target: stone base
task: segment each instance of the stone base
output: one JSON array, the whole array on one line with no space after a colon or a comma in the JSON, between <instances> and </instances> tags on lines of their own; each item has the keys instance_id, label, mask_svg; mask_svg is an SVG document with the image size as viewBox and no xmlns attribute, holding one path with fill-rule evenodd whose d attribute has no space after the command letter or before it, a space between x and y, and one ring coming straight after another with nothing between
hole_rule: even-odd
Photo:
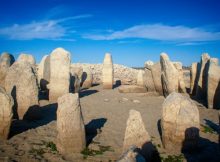
<instances>
[{"instance_id":1,"label":"stone base","mask_svg":"<svg viewBox=\"0 0 220 162\"><path fill-rule=\"evenodd\" d=\"M144 87L135 85L123 85L118 88L118 89L120 93L146 93L147 91L148 90Z\"/></svg>"}]
</instances>

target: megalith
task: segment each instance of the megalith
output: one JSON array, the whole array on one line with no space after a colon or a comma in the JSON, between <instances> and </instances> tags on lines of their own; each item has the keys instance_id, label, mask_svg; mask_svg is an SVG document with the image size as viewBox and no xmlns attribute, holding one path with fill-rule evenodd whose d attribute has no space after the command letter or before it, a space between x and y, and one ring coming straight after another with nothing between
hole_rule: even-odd
<instances>
[{"instance_id":1,"label":"megalith","mask_svg":"<svg viewBox=\"0 0 220 162\"><path fill-rule=\"evenodd\" d=\"M70 91L74 93L78 93L80 90L81 79L80 74L76 72L75 67L71 67L70 70L71 76L70 87Z\"/></svg>"},{"instance_id":2,"label":"megalith","mask_svg":"<svg viewBox=\"0 0 220 162\"><path fill-rule=\"evenodd\" d=\"M152 65L150 69L151 69L152 76L154 83L156 91L161 95L163 95L163 91L161 77L162 74L161 69L161 65L159 61L158 63L156 63L153 65Z\"/></svg>"},{"instance_id":3,"label":"megalith","mask_svg":"<svg viewBox=\"0 0 220 162\"><path fill-rule=\"evenodd\" d=\"M199 130L200 126L199 113L198 109L196 105L190 98L179 93L173 92L166 98L162 106L162 117L161 121L162 133L162 141L164 146L167 150L175 148L180 151L186 149L188 149L196 147L199 137Z\"/></svg>"},{"instance_id":4,"label":"megalith","mask_svg":"<svg viewBox=\"0 0 220 162\"><path fill-rule=\"evenodd\" d=\"M8 70L10 66L14 63L15 59L14 59L13 55L12 55L8 53L4 52L0 57L0 86L4 87L5 85L5 78Z\"/></svg>"},{"instance_id":5,"label":"megalith","mask_svg":"<svg viewBox=\"0 0 220 162\"><path fill-rule=\"evenodd\" d=\"M220 77L220 67L218 65L218 60L214 58L211 58L209 61L208 77L207 90L207 102L208 108L211 108L220 109Z\"/></svg>"},{"instance_id":6,"label":"megalith","mask_svg":"<svg viewBox=\"0 0 220 162\"><path fill-rule=\"evenodd\" d=\"M18 112L13 112L18 114L19 119L23 119L24 116L30 108L35 108L39 105L38 98L38 91L37 80L36 76L33 71L33 69L29 63L25 62L15 62L9 69L5 79L5 88L7 93L12 95L13 98L15 103L15 108Z\"/></svg>"},{"instance_id":7,"label":"megalith","mask_svg":"<svg viewBox=\"0 0 220 162\"><path fill-rule=\"evenodd\" d=\"M49 93L49 98L50 102L57 102L57 99L65 94L69 93L70 89L70 65L71 61L70 57L70 53L62 48L58 48L54 50L53 50L51 54L50 55L50 74Z\"/></svg>"},{"instance_id":8,"label":"megalith","mask_svg":"<svg viewBox=\"0 0 220 162\"><path fill-rule=\"evenodd\" d=\"M162 53L160 56L161 69L162 73L161 77L163 90L164 96L168 96L171 93L177 91L178 93L179 83L179 75L178 71L174 65L169 59L168 55L166 53Z\"/></svg>"},{"instance_id":9,"label":"megalith","mask_svg":"<svg viewBox=\"0 0 220 162\"><path fill-rule=\"evenodd\" d=\"M199 75L200 67L200 63L192 63L190 71L190 92L193 96L196 95L196 91L198 83Z\"/></svg>"},{"instance_id":10,"label":"megalith","mask_svg":"<svg viewBox=\"0 0 220 162\"><path fill-rule=\"evenodd\" d=\"M26 54L22 53L23 54L20 54L17 60L19 62L27 62L31 64L33 66L37 65L36 64L35 58L31 55L30 54Z\"/></svg>"},{"instance_id":11,"label":"megalith","mask_svg":"<svg viewBox=\"0 0 220 162\"><path fill-rule=\"evenodd\" d=\"M106 89L112 89L113 87L114 82L114 78L113 65L112 58L111 54L107 53L106 52L103 64L102 76L103 88Z\"/></svg>"},{"instance_id":12,"label":"megalith","mask_svg":"<svg viewBox=\"0 0 220 162\"><path fill-rule=\"evenodd\" d=\"M45 62L48 56L49 55L45 55L42 59L39 65L38 64L37 76L38 80L38 84L40 85L41 90L46 90L47 89L47 85L49 82L49 80L46 80L44 77L45 66Z\"/></svg>"},{"instance_id":13,"label":"megalith","mask_svg":"<svg viewBox=\"0 0 220 162\"><path fill-rule=\"evenodd\" d=\"M139 70L137 76L137 85L140 86L145 87L145 81L146 83L145 79L145 75L144 77L145 73L143 70Z\"/></svg>"},{"instance_id":14,"label":"megalith","mask_svg":"<svg viewBox=\"0 0 220 162\"><path fill-rule=\"evenodd\" d=\"M9 134L11 124L13 115L12 106L14 105L13 98L9 95L8 95L4 89L0 87L0 139L7 139Z\"/></svg>"},{"instance_id":15,"label":"megalith","mask_svg":"<svg viewBox=\"0 0 220 162\"><path fill-rule=\"evenodd\" d=\"M209 57L208 53L204 53L203 55L202 53L200 64L200 68L198 82L196 90L196 95L197 99L201 100L202 99L206 99L207 95L207 87L208 71L208 65L209 67L208 63L210 59L210 55Z\"/></svg>"},{"instance_id":16,"label":"megalith","mask_svg":"<svg viewBox=\"0 0 220 162\"><path fill-rule=\"evenodd\" d=\"M78 93L72 94L73 93L68 93L58 98L57 120L57 129L58 133L57 138L57 148L60 153L66 157L69 157L71 154L76 153L80 153L86 146L86 140L84 123L82 115L80 103Z\"/></svg>"}]
</instances>

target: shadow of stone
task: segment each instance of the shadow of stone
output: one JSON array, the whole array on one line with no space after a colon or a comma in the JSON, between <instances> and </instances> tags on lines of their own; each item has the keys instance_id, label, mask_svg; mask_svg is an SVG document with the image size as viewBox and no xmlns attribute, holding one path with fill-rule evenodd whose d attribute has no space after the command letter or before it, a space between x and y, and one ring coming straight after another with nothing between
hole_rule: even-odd
<instances>
[{"instance_id":1,"label":"shadow of stone","mask_svg":"<svg viewBox=\"0 0 220 162\"><path fill-rule=\"evenodd\" d=\"M162 131L161 124L161 120L160 118L157 122L157 126L160 137L160 138L162 142Z\"/></svg>"},{"instance_id":2,"label":"shadow of stone","mask_svg":"<svg viewBox=\"0 0 220 162\"><path fill-rule=\"evenodd\" d=\"M85 72L83 72L82 77L81 84L81 88L84 82L87 78L87 73Z\"/></svg>"},{"instance_id":3,"label":"shadow of stone","mask_svg":"<svg viewBox=\"0 0 220 162\"><path fill-rule=\"evenodd\" d=\"M23 120L14 120L11 125L9 137L10 138L16 135L26 131L30 129L33 129L47 124L56 119L57 103L53 104L51 104L41 107L34 107L36 106L31 107L25 115ZM35 113L37 114L32 114Z\"/></svg>"},{"instance_id":4,"label":"shadow of stone","mask_svg":"<svg viewBox=\"0 0 220 162\"><path fill-rule=\"evenodd\" d=\"M80 98L91 95L98 92L97 90L90 90L84 89L84 90L79 92L79 96Z\"/></svg>"},{"instance_id":5,"label":"shadow of stone","mask_svg":"<svg viewBox=\"0 0 220 162\"><path fill-rule=\"evenodd\" d=\"M16 89L16 86L14 86L11 92L11 95L14 101L14 104L12 108L13 112L13 119L19 119L17 109L18 104L17 103Z\"/></svg>"},{"instance_id":6,"label":"shadow of stone","mask_svg":"<svg viewBox=\"0 0 220 162\"><path fill-rule=\"evenodd\" d=\"M103 127L107 120L106 118L97 118L99 119L94 119L89 122L85 127L86 131L86 140L87 146L91 143L96 135L100 132L101 132L101 128Z\"/></svg>"},{"instance_id":7,"label":"shadow of stone","mask_svg":"<svg viewBox=\"0 0 220 162\"><path fill-rule=\"evenodd\" d=\"M185 132L185 136L186 140L184 142L183 140L182 151L187 162L209 162L207 161L214 162L219 162L220 160L220 149L218 144L207 139L200 137L199 136L199 129L197 128L191 127L193 128L188 128ZM192 140L196 138L199 140Z\"/></svg>"},{"instance_id":8,"label":"shadow of stone","mask_svg":"<svg viewBox=\"0 0 220 162\"><path fill-rule=\"evenodd\" d=\"M121 80L117 80L113 86L113 90L114 89L120 86L121 84Z\"/></svg>"},{"instance_id":9,"label":"shadow of stone","mask_svg":"<svg viewBox=\"0 0 220 162\"><path fill-rule=\"evenodd\" d=\"M153 142L146 142L142 147L140 150L140 154L145 158L147 162L161 162L160 156L158 151L156 147L151 143Z\"/></svg>"},{"instance_id":10,"label":"shadow of stone","mask_svg":"<svg viewBox=\"0 0 220 162\"><path fill-rule=\"evenodd\" d=\"M213 104L213 108L218 109L220 109L220 98L219 100L220 96L220 82L219 82L215 92Z\"/></svg>"},{"instance_id":11,"label":"shadow of stone","mask_svg":"<svg viewBox=\"0 0 220 162\"><path fill-rule=\"evenodd\" d=\"M220 126L219 125L215 123L210 120L206 119L204 119L206 125L208 125L210 127L216 132L220 135Z\"/></svg>"}]
</instances>

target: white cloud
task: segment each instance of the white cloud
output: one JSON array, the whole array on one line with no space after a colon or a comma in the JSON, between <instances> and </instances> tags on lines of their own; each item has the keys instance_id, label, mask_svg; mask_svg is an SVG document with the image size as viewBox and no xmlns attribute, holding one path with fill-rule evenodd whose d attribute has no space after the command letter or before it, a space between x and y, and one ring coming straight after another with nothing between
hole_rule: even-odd
<instances>
[{"instance_id":1,"label":"white cloud","mask_svg":"<svg viewBox=\"0 0 220 162\"><path fill-rule=\"evenodd\" d=\"M192 28L184 26L171 26L160 24L151 24L149 25L139 25L135 26L119 31L115 31L109 34L89 34L82 36L85 38L95 40L113 40L118 39L135 38L150 39L154 40L169 41L188 41L192 42L197 41L207 41L220 40L220 32L213 32L207 31L201 28Z\"/></svg>"},{"instance_id":2,"label":"white cloud","mask_svg":"<svg viewBox=\"0 0 220 162\"><path fill-rule=\"evenodd\" d=\"M0 36L4 36L6 39L17 40L24 40L41 39L58 40L69 41L73 41L73 40L66 36L69 36L69 33L73 33L76 31L71 30L63 24L63 23L68 21L91 17L91 15L79 15L77 16L64 18L56 20L55 20L35 21L28 24L24 24L20 25L19 24L15 24L11 26L0 28Z\"/></svg>"}]
</instances>

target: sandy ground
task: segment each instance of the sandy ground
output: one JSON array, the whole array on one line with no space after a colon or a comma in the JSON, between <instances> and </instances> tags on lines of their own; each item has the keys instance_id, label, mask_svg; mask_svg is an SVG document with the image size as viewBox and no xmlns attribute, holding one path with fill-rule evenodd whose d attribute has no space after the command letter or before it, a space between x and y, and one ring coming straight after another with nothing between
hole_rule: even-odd
<instances>
[{"instance_id":1,"label":"sandy ground","mask_svg":"<svg viewBox=\"0 0 220 162\"><path fill-rule=\"evenodd\" d=\"M126 123L130 109L134 109L140 112L146 128L152 138L152 142L158 150L161 156L165 157L170 154L178 154L173 148L173 152L167 152L162 147L160 136L160 123L162 104L165 98L161 96L151 96L147 94L123 94L119 93L117 88L110 90L103 90L100 85L80 92L80 100L84 119L86 126L87 139L89 148L94 150L98 148L98 145L105 146L109 146L109 150L100 155L90 156L84 159L82 154L75 154L71 159L67 160L58 153L47 146L48 142L56 143L56 137L57 133L56 128L56 114L57 104L48 104L47 100L40 100L42 118L41 120L33 121L14 121L11 130L11 138L7 141L0 141L0 162L5 160L6 161L30 162L35 161L49 161L53 162L60 161L106 161L108 162L117 160L121 156ZM218 142L219 125L218 124L218 111L207 109L197 102L200 113L200 117L201 123L210 126L217 131L213 133L205 133L200 131L201 138L198 151L191 154L184 153L183 155L186 161L220 161L219 147Z\"/></svg>"}]
</instances>

